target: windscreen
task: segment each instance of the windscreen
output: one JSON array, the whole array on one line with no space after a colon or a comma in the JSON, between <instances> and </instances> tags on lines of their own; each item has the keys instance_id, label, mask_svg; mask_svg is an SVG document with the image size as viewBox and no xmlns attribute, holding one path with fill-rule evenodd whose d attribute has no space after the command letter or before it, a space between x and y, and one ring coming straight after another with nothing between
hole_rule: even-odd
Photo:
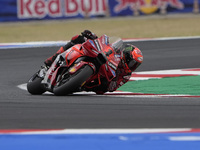
<instances>
[{"instance_id":1,"label":"windscreen","mask_svg":"<svg viewBox=\"0 0 200 150\"><path fill-rule=\"evenodd\" d=\"M120 52L122 50L123 46L123 42L121 38L117 37L110 37L109 40L110 44L116 52Z\"/></svg>"}]
</instances>

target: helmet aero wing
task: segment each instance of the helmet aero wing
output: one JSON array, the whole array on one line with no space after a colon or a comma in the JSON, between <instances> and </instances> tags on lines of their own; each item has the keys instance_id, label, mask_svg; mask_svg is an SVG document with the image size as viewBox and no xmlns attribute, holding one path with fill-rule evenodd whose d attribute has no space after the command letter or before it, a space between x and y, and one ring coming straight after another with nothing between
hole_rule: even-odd
<instances>
[{"instance_id":1,"label":"helmet aero wing","mask_svg":"<svg viewBox=\"0 0 200 150\"><path fill-rule=\"evenodd\" d=\"M143 56L141 51L136 47L132 45L128 44L127 44L124 49L123 54L123 56L128 67L131 71L132 71L136 70L139 65L143 62Z\"/></svg>"}]
</instances>

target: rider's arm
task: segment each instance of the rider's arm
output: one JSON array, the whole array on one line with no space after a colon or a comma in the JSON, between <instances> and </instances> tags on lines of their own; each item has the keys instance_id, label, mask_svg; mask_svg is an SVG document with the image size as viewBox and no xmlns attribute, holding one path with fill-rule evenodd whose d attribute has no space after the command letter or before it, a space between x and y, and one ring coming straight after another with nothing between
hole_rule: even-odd
<instances>
[{"instance_id":1,"label":"rider's arm","mask_svg":"<svg viewBox=\"0 0 200 150\"><path fill-rule=\"evenodd\" d=\"M131 73L125 73L124 69L120 68L119 67L116 73L118 75L109 83L108 87L108 91L111 92L112 92L116 90L121 86L125 84L127 82L128 82L131 76Z\"/></svg>"},{"instance_id":2,"label":"rider's arm","mask_svg":"<svg viewBox=\"0 0 200 150\"><path fill-rule=\"evenodd\" d=\"M92 40L97 38L99 37L95 36L97 35L88 30L84 30L81 34L82 35L77 35L73 36L70 42L69 42L64 46L63 47L64 50L66 50L73 46L77 44L82 44L83 43L88 39L92 39Z\"/></svg>"}]
</instances>

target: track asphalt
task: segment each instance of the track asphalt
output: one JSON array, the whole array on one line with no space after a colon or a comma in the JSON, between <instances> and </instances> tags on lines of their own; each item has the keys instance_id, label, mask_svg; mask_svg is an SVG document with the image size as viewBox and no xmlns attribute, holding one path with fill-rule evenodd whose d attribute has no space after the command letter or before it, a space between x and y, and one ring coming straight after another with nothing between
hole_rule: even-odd
<instances>
[{"instance_id":1,"label":"track asphalt","mask_svg":"<svg viewBox=\"0 0 200 150\"><path fill-rule=\"evenodd\" d=\"M172 97L168 98L142 97L128 97L124 98L120 97L105 96L101 97L88 95L73 95L62 97L57 97L47 94L39 96L33 96L16 86L27 82L30 77L42 64L45 59L57 51L58 47L44 48L29 48L7 49L1 49L0 52L1 79L0 94L1 94L0 101L0 129L53 129L76 128L183 128L187 127L192 128L198 128L200 123L200 103L199 98L182 98ZM192 39L148 41L141 41L132 43L142 50L144 57L144 62L137 71L169 70L174 69L199 68L199 57L200 53L199 48L200 38ZM169 80L176 80L175 79L162 79L165 85ZM141 84L136 86L147 88L140 80ZM191 77L191 80L198 81L197 77ZM180 87L184 80L179 81ZM198 91L198 82L196 82L196 86ZM173 87L167 90L173 90ZM150 79L147 83L150 84Z\"/></svg>"}]
</instances>

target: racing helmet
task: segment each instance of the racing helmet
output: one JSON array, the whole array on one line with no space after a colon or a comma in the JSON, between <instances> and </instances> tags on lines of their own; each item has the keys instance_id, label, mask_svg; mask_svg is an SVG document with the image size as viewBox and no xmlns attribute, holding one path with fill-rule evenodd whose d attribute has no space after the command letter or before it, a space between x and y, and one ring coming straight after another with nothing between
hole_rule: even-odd
<instances>
[{"instance_id":1,"label":"racing helmet","mask_svg":"<svg viewBox=\"0 0 200 150\"><path fill-rule=\"evenodd\" d=\"M143 61L143 56L141 51L136 47L132 45L128 44L126 45L125 46L125 47L123 51L123 59L125 62L126 67L132 71L136 70L136 69Z\"/></svg>"}]
</instances>

